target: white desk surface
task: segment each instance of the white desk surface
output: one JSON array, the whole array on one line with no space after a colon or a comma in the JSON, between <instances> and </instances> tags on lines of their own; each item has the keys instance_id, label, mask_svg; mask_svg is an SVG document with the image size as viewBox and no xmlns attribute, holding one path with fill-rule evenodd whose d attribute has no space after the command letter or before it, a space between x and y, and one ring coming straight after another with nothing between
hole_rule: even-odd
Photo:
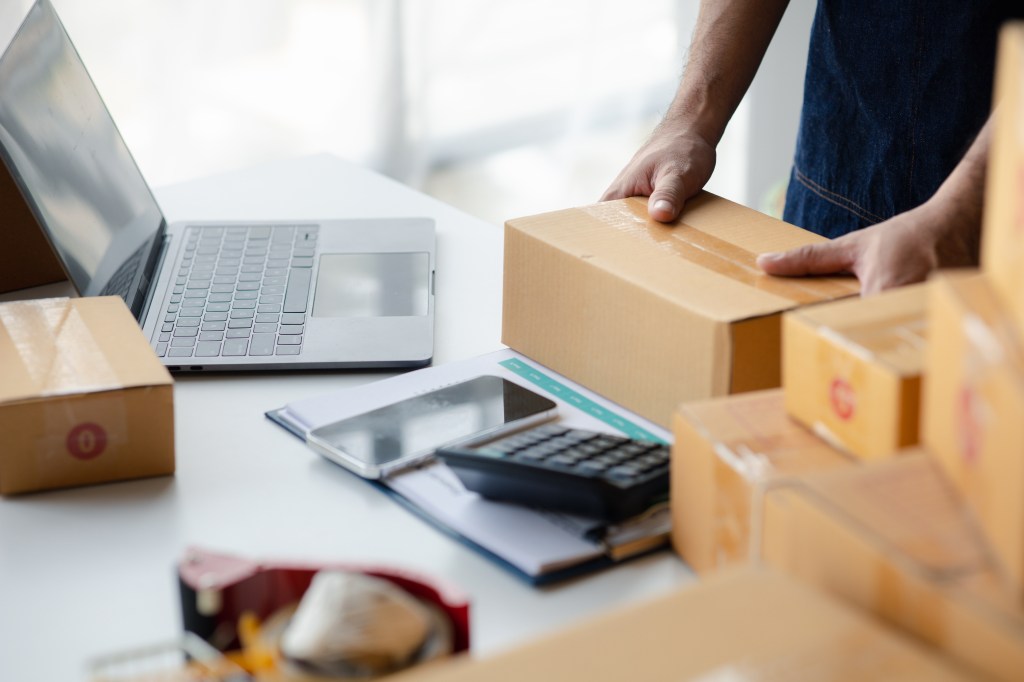
<instances>
[{"instance_id":1,"label":"white desk surface","mask_svg":"<svg viewBox=\"0 0 1024 682\"><path fill-rule=\"evenodd\" d=\"M175 565L189 544L248 557L385 563L437 576L461 588L471 599L471 649L478 654L493 652L608 609L654 596L694 579L688 567L667 551L551 588L535 589L425 523L373 487L320 458L263 416L265 411L297 399L390 376L382 371L183 376L175 381L176 476L0 499L0 681L55 682L86 679L87 662L98 655L169 640L181 632ZM437 220L436 364L499 349L502 254L501 230L381 176L327 155L290 160L160 189L156 193L168 219L309 219L358 216L427 215ZM62 295L67 285L50 285L32 294ZM0 301L26 297L18 293L0 296Z\"/></svg>"}]
</instances>

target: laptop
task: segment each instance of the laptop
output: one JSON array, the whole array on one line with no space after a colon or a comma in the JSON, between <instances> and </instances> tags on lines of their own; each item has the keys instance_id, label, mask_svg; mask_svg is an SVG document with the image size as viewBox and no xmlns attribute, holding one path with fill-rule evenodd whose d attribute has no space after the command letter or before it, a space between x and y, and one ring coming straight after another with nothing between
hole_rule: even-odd
<instances>
[{"instance_id":1,"label":"laptop","mask_svg":"<svg viewBox=\"0 0 1024 682\"><path fill-rule=\"evenodd\" d=\"M16 182L74 287L83 296L116 295L124 298L162 362L173 371L399 367L428 365L433 353L435 230L430 218L297 220L167 223L49 0L36 0L0 58L0 158Z\"/></svg>"}]
</instances>

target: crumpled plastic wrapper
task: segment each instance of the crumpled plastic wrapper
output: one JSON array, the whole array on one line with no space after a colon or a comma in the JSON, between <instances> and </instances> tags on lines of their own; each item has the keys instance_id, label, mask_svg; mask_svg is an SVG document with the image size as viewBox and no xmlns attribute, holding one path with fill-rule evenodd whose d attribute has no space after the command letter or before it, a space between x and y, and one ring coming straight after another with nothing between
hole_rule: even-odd
<instances>
[{"instance_id":1,"label":"crumpled plastic wrapper","mask_svg":"<svg viewBox=\"0 0 1024 682\"><path fill-rule=\"evenodd\" d=\"M361 574L338 571L321 571L314 578L281 636L280 650L285 661L305 673L329 677L367 679L397 671L415 663L449 653L453 644L450 628L437 610L388 581Z\"/></svg>"}]
</instances>

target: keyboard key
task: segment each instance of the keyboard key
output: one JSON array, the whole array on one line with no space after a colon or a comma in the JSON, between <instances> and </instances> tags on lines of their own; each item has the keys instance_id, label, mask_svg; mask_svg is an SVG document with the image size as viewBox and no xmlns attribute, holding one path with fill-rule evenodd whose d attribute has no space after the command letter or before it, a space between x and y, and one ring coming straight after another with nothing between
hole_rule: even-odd
<instances>
[{"instance_id":1,"label":"keyboard key","mask_svg":"<svg viewBox=\"0 0 1024 682\"><path fill-rule=\"evenodd\" d=\"M179 319L190 318L195 318L203 316L203 307L189 307L181 310L178 315Z\"/></svg>"},{"instance_id":2,"label":"keyboard key","mask_svg":"<svg viewBox=\"0 0 1024 682\"><path fill-rule=\"evenodd\" d=\"M258 295L258 291L247 291L243 290L235 293L234 300L253 300L257 299Z\"/></svg>"},{"instance_id":3,"label":"keyboard key","mask_svg":"<svg viewBox=\"0 0 1024 682\"><path fill-rule=\"evenodd\" d=\"M276 349L276 355L300 355L300 347L298 346L278 345Z\"/></svg>"},{"instance_id":4,"label":"keyboard key","mask_svg":"<svg viewBox=\"0 0 1024 682\"><path fill-rule=\"evenodd\" d=\"M196 338L192 337L176 337L171 339L170 345L173 347L191 347L195 345Z\"/></svg>"},{"instance_id":5,"label":"keyboard key","mask_svg":"<svg viewBox=\"0 0 1024 682\"><path fill-rule=\"evenodd\" d=\"M277 304L260 304L257 308L257 313L280 313L282 306Z\"/></svg>"},{"instance_id":6,"label":"keyboard key","mask_svg":"<svg viewBox=\"0 0 1024 682\"><path fill-rule=\"evenodd\" d=\"M259 295L259 304L282 304L284 296L282 295ZM254 292L244 292L247 293L256 293Z\"/></svg>"},{"instance_id":7,"label":"keyboard key","mask_svg":"<svg viewBox=\"0 0 1024 682\"><path fill-rule=\"evenodd\" d=\"M286 335L300 335L303 333L303 329L304 325L281 325L278 331L279 334Z\"/></svg>"},{"instance_id":8,"label":"keyboard key","mask_svg":"<svg viewBox=\"0 0 1024 682\"><path fill-rule=\"evenodd\" d=\"M278 346L285 345L301 345L302 337L301 335L299 336L279 336L278 341Z\"/></svg>"},{"instance_id":9,"label":"keyboard key","mask_svg":"<svg viewBox=\"0 0 1024 682\"><path fill-rule=\"evenodd\" d=\"M169 348L167 355L170 357L191 357L193 352L192 347L188 348Z\"/></svg>"},{"instance_id":10,"label":"keyboard key","mask_svg":"<svg viewBox=\"0 0 1024 682\"><path fill-rule=\"evenodd\" d=\"M201 329L203 331L224 331L226 326L226 322L222 321L211 321L207 322L203 322Z\"/></svg>"},{"instance_id":11,"label":"keyboard key","mask_svg":"<svg viewBox=\"0 0 1024 682\"><path fill-rule=\"evenodd\" d=\"M215 357L219 355L221 344L217 341L202 341L197 344L195 351L195 357Z\"/></svg>"},{"instance_id":12,"label":"keyboard key","mask_svg":"<svg viewBox=\"0 0 1024 682\"><path fill-rule=\"evenodd\" d=\"M305 312L307 303L309 289L311 281L311 269L307 268L292 268L289 272L288 282L283 311L287 313L296 313Z\"/></svg>"},{"instance_id":13,"label":"keyboard key","mask_svg":"<svg viewBox=\"0 0 1024 682\"><path fill-rule=\"evenodd\" d=\"M261 286L258 281L254 282L250 282L240 281L235 288L238 291L259 291Z\"/></svg>"},{"instance_id":14,"label":"keyboard key","mask_svg":"<svg viewBox=\"0 0 1024 682\"><path fill-rule=\"evenodd\" d=\"M226 332L226 338L229 339L248 338L251 333L251 329L247 328L241 329L228 329Z\"/></svg>"},{"instance_id":15,"label":"keyboard key","mask_svg":"<svg viewBox=\"0 0 1024 682\"><path fill-rule=\"evenodd\" d=\"M285 286L270 286L264 285L260 290L261 294L272 295L281 295L285 293Z\"/></svg>"},{"instance_id":16,"label":"keyboard key","mask_svg":"<svg viewBox=\"0 0 1024 682\"><path fill-rule=\"evenodd\" d=\"M221 331L201 331L198 337L199 342L214 341L222 341L224 337L224 333Z\"/></svg>"},{"instance_id":17,"label":"keyboard key","mask_svg":"<svg viewBox=\"0 0 1024 682\"><path fill-rule=\"evenodd\" d=\"M252 330L256 333L273 333L277 331L277 324L271 323L255 323Z\"/></svg>"},{"instance_id":18,"label":"keyboard key","mask_svg":"<svg viewBox=\"0 0 1024 682\"><path fill-rule=\"evenodd\" d=\"M211 302L230 302L232 299L232 295L229 293L210 293L208 299Z\"/></svg>"},{"instance_id":19,"label":"keyboard key","mask_svg":"<svg viewBox=\"0 0 1024 682\"><path fill-rule=\"evenodd\" d=\"M291 259L291 264L290 264L292 268L312 268L314 259L311 257L295 257Z\"/></svg>"},{"instance_id":20,"label":"keyboard key","mask_svg":"<svg viewBox=\"0 0 1024 682\"><path fill-rule=\"evenodd\" d=\"M249 352L249 356L268 356L273 354L275 345L275 334L253 334L250 341Z\"/></svg>"},{"instance_id":21,"label":"keyboard key","mask_svg":"<svg viewBox=\"0 0 1024 682\"><path fill-rule=\"evenodd\" d=\"M165 342L158 342L156 345L156 353L159 357L163 357L166 355L168 344Z\"/></svg>"},{"instance_id":22,"label":"keyboard key","mask_svg":"<svg viewBox=\"0 0 1024 682\"><path fill-rule=\"evenodd\" d=\"M230 293L234 290L234 286L231 284L215 284L210 286L210 291L214 293Z\"/></svg>"},{"instance_id":23,"label":"keyboard key","mask_svg":"<svg viewBox=\"0 0 1024 682\"><path fill-rule=\"evenodd\" d=\"M174 327L174 323L164 323L161 328L162 333L163 332L169 332L173 331Z\"/></svg>"},{"instance_id":24,"label":"keyboard key","mask_svg":"<svg viewBox=\"0 0 1024 682\"><path fill-rule=\"evenodd\" d=\"M243 309L256 309L256 301L252 300L237 300L232 303L232 310Z\"/></svg>"},{"instance_id":25,"label":"keyboard key","mask_svg":"<svg viewBox=\"0 0 1024 682\"><path fill-rule=\"evenodd\" d=\"M213 322L221 321L222 322L227 320L228 316L228 312L211 312L207 311L204 316L204 321Z\"/></svg>"},{"instance_id":26,"label":"keyboard key","mask_svg":"<svg viewBox=\"0 0 1024 682\"><path fill-rule=\"evenodd\" d=\"M173 334L174 337L195 337L198 333L198 327L175 327Z\"/></svg>"},{"instance_id":27,"label":"keyboard key","mask_svg":"<svg viewBox=\"0 0 1024 682\"><path fill-rule=\"evenodd\" d=\"M231 319L242 319L253 318L255 314L254 309L233 309L230 314Z\"/></svg>"},{"instance_id":28,"label":"keyboard key","mask_svg":"<svg viewBox=\"0 0 1024 682\"><path fill-rule=\"evenodd\" d=\"M245 356L249 342L247 338L240 338L238 339L228 339L223 342L222 353L223 356Z\"/></svg>"},{"instance_id":29,"label":"keyboard key","mask_svg":"<svg viewBox=\"0 0 1024 682\"><path fill-rule=\"evenodd\" d=\"M257 313L254 320L258 323L272 323L277 324L282 316L278 314L266 313Z\"/></svg>"},{"instance_id":30,"label":"keyboard key","mask_svg":"<svg viewBox=\"0 0 1024 682\"><path fill-rule=\"evenodd\" d=\"M305 320L305 314L301 313L285 313L281 315L280 323L285 324L304 324Z\"/></svg>"},{"instance_id":31,"label":"keyboard key","mask_svg":"<svg viewBox=\"0 0 1024 682\"><path fill-rule=\"evenodd\" d=\"M228 322L228 329L251 328L254 322L250 319L233 319Z\"/></svg>"},{"instance_id":32,"label":"keyboard key","mask_svg":"<svg viewBox=\"0 0 1024 682\"><path fill-rule=\"evenodd\" d=\"M213 302L206 305L206 310L212 312L227 312L230 308L230 304L226 302Z\"/></svg>"},{"instance_id":33,"label":"keyboard key","mask_svg":"<svg viewBox=\"0 0 1024 682\"><path fill-rule=\"evenodd\" d=\"M159 339L157 339L161 342L166 342L170 340L171 336L172 335L168 332L161 332L159 335Z\"/></svg>"},{"instance_id":34,"label":"keyboard key","mask_svg":"<svg viewBox=\"0 0 1024 682\"><path fill-rule=\"evenodd\" d=\"M200 324L200 320L197 316L193 318L185 318L178 320L176 325L176 329L179 329L189 327L198 327Z\"/></svg>"}]
</instances>

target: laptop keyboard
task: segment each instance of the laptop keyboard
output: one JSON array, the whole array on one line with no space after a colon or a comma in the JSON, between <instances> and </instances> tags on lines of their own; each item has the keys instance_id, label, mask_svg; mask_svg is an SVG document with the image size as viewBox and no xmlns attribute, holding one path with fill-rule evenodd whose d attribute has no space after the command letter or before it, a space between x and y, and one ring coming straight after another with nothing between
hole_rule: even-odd
<instances>
[{"instance_id":1,"label":"laptop keyboard","mask_svg":"<svg viewBox=\"0 0 1024 682\"><path fill-rule=\"evenodd\" d=\"M301 353L309 300L309 292L318 231L316 226L281 226L190 227L187 232L183 258L176 275L156 345L159 357L181 357L295 356Z\"/></svg>"}]
</instances>

